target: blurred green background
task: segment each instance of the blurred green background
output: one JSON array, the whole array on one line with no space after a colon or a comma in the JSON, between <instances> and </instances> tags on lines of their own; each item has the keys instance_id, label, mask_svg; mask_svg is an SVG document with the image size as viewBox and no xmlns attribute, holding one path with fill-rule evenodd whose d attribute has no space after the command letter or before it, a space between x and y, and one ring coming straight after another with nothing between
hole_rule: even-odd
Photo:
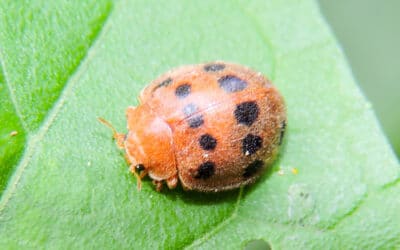
<instances>
[{"instance_id":1,"label":"blurred green background","mask_svg":"<svg viewBox=\"0 0 400 250\"><path fill-rule=\"evenodd\" d=\"M369 100L372 104L381 125L396 153L399 159L400 153L400 0L319 0L321 11L332 28L347 57L356 79L358 83Z\"/></svg>"}]
</instances>

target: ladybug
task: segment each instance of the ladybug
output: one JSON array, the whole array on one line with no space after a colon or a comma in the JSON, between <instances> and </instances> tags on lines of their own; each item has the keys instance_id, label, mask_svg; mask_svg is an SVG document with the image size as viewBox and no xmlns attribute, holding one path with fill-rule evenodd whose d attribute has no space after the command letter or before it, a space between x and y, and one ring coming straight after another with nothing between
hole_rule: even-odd
<instances>
[{"instance_id":1,"label":"ladybug","mask_svg":"<svg viewBox=\"0 0 400 250\"><path fill-rule=\"evenodd\" d=\"M100 121L111 128L118 146L125 151L131 172L136 176L139 190L141 186L141 179L148 174L160 192L164 181L170 189L175 188L179 181L185 190L193 190L203 192L216 192L233 189L254 182L273 161L282 142L286 125L286 113L283 98L270 81L261 74L241 65L218 61L210 63L184 66L172 70L159 77L142 90L139 99L140 104L136 107L128 107L126 111L128 133L124 134L116 132L110 123L99 117Z\"/></svg>"}]
</instances>

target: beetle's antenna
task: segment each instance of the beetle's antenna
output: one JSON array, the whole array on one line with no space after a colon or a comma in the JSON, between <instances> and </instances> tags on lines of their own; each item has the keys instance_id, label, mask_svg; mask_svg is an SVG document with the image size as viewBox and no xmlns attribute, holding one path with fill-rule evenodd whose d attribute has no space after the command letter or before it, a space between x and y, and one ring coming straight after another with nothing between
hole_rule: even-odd
<instances>
[{"instance_id":1,"label":"beetle's antenna","mask_svg":"<svg viewBox=\"0 0 400 250\"><path fill-rule=\"evenodd\" d=\"M99 121L100 122L111 129L113 133L113 137L115 138L115 135L118 134L118 133L112 125L112 124L103 118L99 117L97 118Z\"/></svg>"},{"instance_id":2,"label":"beetle's antenna","mask_svg":"<svg viewBox=\"0 0 400 250\"><path fill-rule=\"evenodd\" d=\"M97 117L98 121L102 123L104 125L108 127L112 130L113 134L113 138L115 139L117 144L119 148L124 148L124 139L125 135L121 133L118 133L114 127L113 127L111 123L104 119L105 118Z\"/></svg>"}]
</instances>

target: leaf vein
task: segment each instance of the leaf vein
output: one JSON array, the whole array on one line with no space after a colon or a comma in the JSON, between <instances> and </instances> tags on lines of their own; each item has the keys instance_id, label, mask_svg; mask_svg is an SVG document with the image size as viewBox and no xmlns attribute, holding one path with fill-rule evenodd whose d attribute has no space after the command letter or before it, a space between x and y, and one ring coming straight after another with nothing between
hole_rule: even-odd
<instances>
[{"instance_id":1,"label":"leaf vein","mask_svg":"<svg viewBox=\"0 0 400 250\"><path fill-rule=\"evenodd\" d=\"M243 193L244 187L241 187L238 196L235 206L232 213L228 218L224 220L219 223L209 231L201 235L201 237L195 240L188 244L183 248L187 249L192 249L197 246L202 244L205 241L211 236L227 225L233 220L237 217L238 213L239 206Z\"/></svg>"},{"instance_id":2,"label":"leaf vein","mask_svg":"<svg viewBox=\"0 0 400 250\"><path fill-rule=\"evenodd\" d=\"M10 81L10 79L7 72L6 67L4 60L4 55L0 46L0 63L2 70L4 78L5 83L7 87L9 94L10 97L16 113L20 121L23 128L27 133L28 131L28 127L23 117L20 107L15 94L15 90L12 85Z\"/></svg>"}]
</instances>

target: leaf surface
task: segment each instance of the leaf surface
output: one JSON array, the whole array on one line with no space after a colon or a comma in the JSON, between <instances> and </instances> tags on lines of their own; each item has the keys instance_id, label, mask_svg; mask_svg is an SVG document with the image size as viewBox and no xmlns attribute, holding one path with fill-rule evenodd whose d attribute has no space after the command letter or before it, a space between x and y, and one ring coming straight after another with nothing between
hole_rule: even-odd
<instances>
[{"instance_id":1,"label":"leaf surface","mask_svg":"<svg viewBox=\"0 0 400 250\"><path fill-rule=\"evenodd\" d=\"M123 248L170 249L185 248L224 249L244 247L251 240L262 239L275 249L314 248L394 248L400 244L400 200L395 198L399 192L399 166L380 129L369 104L356 85L342 53L320 13L314 1L299 0L247 1L119 1L112 3L105 1L60 1L56 4L36 0L29 5L1 3L3 18L0 31L1 58L0 95L2 102L0 117L8 121L2 129L1 153L2 175L7 185L0 202L0 245L10 248ZM136 190L136 182L129 172L122 156L111 139L110 131L96 121L97 116L108 118L122 132L125 128L124 110L128 106L137 104L136 96L144 86L158 75L173 67L214 60L225 60L247 65L269 76L285 96L288 112L288 128L281 155L269 172L254 185L243 189L214 195L185 192L179 188L157 193L149 180L145 180L141 193ZM9 136L13 130L23 131L16 136ZM25 151L18 161L24 147Z\"/></svg>"}]
</instances>

